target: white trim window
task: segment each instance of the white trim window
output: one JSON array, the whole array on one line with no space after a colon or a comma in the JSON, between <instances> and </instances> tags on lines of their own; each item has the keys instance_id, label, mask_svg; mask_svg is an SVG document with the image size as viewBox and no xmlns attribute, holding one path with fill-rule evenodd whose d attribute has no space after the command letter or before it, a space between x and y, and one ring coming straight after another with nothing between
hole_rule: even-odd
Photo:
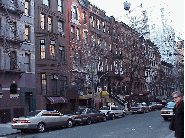
<instances>
[{"instance_id":1,"label":"white trim window","mask_svg":"<svg viewBox=\"0 0 185 138\"><path fill-rule=\"evenodd\" d=\"M63 34L64 33L63 28L63 22L62 21L58 21L58 34Z\"/></svg>"},{"instance_id":2,"label":"white trim window","mask_svg":"<svg viewBox=\"0 0 185 138\"><path fill-rule=\"evenodd\" d=\"M63 0L58 0L58 11L62 13L63 13Z\"/></svg>"},{"instance_id":3,"label":"white trim window","mask_svg":"<svg viewBox=\"0 0 185 138\"><path fill-rule=\"evenodd\" d=\"M49 0L43 0L43 4L47 6L49 6Z\"/></svg>"},{"instance_id":4,"label":"white trim window","mask_svg":"<svg viewBox=\"0 0 185 138\"><path fill-rule=\"evenodd\" d=\"M74 6L72 8L72 19L74 19L78 20L78 17L77 8L78 7Z\"/></svg>"}]
</instances>

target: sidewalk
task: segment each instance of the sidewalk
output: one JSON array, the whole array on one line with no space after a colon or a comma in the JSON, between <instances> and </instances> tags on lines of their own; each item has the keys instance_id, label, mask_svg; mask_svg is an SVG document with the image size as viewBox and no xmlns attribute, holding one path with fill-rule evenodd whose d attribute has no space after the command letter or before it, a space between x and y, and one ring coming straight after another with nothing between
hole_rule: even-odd
<instances>
[{"instance_id":1,"label":"sidewalk","mask_svg":"<svg viewBox=\"0 0 185 138\"><path fill-rule=\"evenodd\" d=\"M4 124L0 124L0 137L3 137L3 135L12 134L10 133L15 133L20 132L18 130L14 129L11 128L11 124L13 123L8 123Z\"/></svg>"}]
</instances>

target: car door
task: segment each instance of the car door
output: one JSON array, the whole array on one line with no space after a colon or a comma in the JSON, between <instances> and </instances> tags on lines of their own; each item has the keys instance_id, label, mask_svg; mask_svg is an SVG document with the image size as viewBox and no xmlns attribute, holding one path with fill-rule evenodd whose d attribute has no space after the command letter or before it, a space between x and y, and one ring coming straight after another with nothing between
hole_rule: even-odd
<instances>
[{"instance_id":1,"label":"car door","mask_svg":"<svg viewBox=\"0 0 185 138\"><path fill-rule=\"evenodd\" d=\"M53 119L52 119L55 127L56 126L60 126L64 125L66 121L65 122L65 117L60 114L59 112L55 111L51 113L53 114L52 115Z\"/></svg>"},{"instance_id":2,"label":"car door","mask_svg":"<svg viewBox=\"0 0 185 138\"><path fill-rule=\"evenodd\" d=\"M118 106L117 108L117 112L119 116L123 114L122 108L121 110Z\"/></svg>"},{"instance_id":3,"label":"car door","mask_svg":"<svg viewBox=\"0 0 185 138\"><path fill-rule=\"evenodd\" d=\"M111 107L112 112L116 115L114 116L118 116L118 112L116 107Z\"/></svg>"},{"instance_id":4,"label":"car door","mask_svg":"<svg viewBox=\"0 0 185 138\"><path fill-rule=\"evenodd\" d=\"M50 111L44 111L41 116L42 119L38 122L44 122L46 126L46 127L50 127L54 126L54 124L52 120L53 120L53 116L52 118L51 113Z\"/></svg>"},{"instance_id":5,"label":"car door","mask_svg":"<svg viewBox=\"0 0 185 138\"><path fill-rule=\"evenodd\" d=\"M101 120L102 117L98 110L94 109L92 109L92 111L94 115L94 119L97 120Z\"/></svg>"}]
</instances>

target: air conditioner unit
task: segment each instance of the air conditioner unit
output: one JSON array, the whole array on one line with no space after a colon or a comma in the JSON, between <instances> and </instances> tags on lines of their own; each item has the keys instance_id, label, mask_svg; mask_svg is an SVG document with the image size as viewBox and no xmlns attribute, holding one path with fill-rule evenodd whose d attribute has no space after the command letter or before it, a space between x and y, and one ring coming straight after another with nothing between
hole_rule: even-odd
<instances>
[{"instance_id":1,"label":"air conditioner unit","mask_svg":"<svg viewBox=\"0 0 185 138\"><path fill-rule=\"evenodd\" d=\"M55 74L55 76L54 74L52 79L58 79L58 75Z\"/></svg>"}]
</instances>

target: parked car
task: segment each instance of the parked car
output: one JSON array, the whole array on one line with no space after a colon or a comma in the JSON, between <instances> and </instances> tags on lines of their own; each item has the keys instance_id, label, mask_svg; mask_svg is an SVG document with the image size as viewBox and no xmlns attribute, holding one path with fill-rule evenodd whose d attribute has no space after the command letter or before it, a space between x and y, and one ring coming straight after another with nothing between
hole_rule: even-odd
<instances>
[{"instance_id":1,"label":"parked car","mask_svg":"<svg viewBox=\"0 0 185 138\"><path fill-rule=\"evenodd\" d=\"M160 102L156 102L157 108L157 110L161 110L163 106Z\"/></svg>"},{"instance_id":2,"label":"parked car","mask_svg":"<svg viewBox=\"0 0 185 138\"><path fill-rule=\"evenodd\" d=\"M150 108L152 111L157 109L157 103L155 102L151 102L149 106L150 106Z\"/></svg>"},{"instance_id":3,"label":"parked car","mask_svg":"<svg viewBox=\"0 0 185 138\"><path fill-rule=\"evenodd\" d=\"M101 107L99 111L104 114L105 114L107 119L112 119L112 120L116 118L114 117L119 117L120 116L124 117L125 115L125 111L117 106L113 105L108 105L110 106L105 106Z\"/></svg>"},{"instance_id":4,"label":"parked car","mask_svg":"<svg viewBox=\"0 0 185 138\"><path fill-rule=\"evenodd\" d=\"M14 129L21 130L21 132L24 132L28 130L37 130L39 132L43 132L47 129L45 128L50 128L60 126L65 126L71 128L73 126L74 122L74 117L69 115L64 115L59 112L55 110L38 110L30 112L25 116L17 118L13 118L13 124L10 126Z\"/></svg>"},{"instance_id":5,"label":"parked car","mask_svg":"<svg viewBox=\"0 0 185 138\"><path fill-rule=\"evenodd\" d=\"M75 124L80 124L85 123L89 125L93 122L104 121L104 122L106 121L106 117L105 114L101 113L96 109L92 108L80 108L78 111L73 114L75 122Z\"/></svg>"},{"instance_id":6,"label":"parked car","mask_svg":"<svg viewBox=\"0 0 185 138\"><path fill-rule=\"evenodd\" d=\"M150 111L150 107L144 102L142 103L137 103L133 106L132 106L130 111L132 112L130 113L142 113L149 112Z\"/></svg>"},{"instance_id":7,"label":"parked car","mask_svg":"<svg viewBox=\"0 0 185 138\"><path fill-rule=\"evenodd\" d=\"M164 120L168 120L168 119L173 117L174 113L173 114L173 109L176 103L174 102L168 102L165 107L161 109L161 116L162 116Z\"/></svg>"}]
</instances>

